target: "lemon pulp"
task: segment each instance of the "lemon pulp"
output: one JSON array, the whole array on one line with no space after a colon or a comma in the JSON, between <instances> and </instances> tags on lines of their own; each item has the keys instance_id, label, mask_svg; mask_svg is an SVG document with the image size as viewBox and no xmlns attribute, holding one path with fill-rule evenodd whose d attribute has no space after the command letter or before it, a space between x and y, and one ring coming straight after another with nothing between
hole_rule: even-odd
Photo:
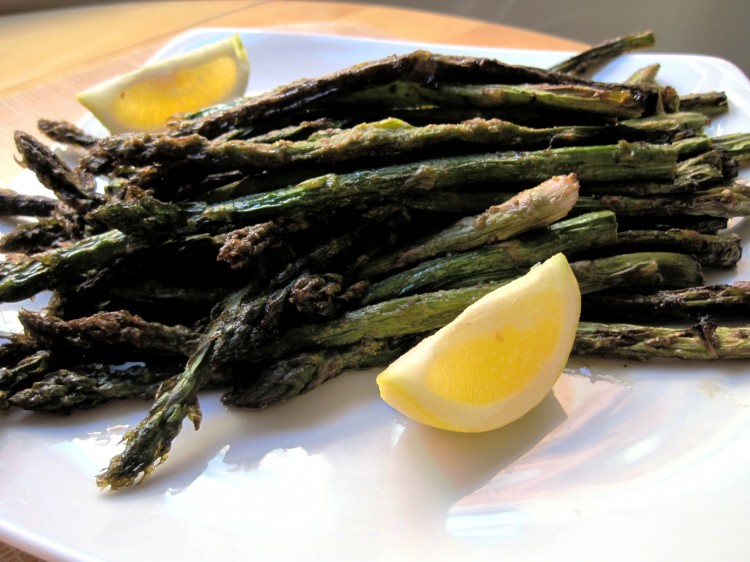
<instances>
[{"instance_id":1,"label":"lemon pulp","mask_svg":"<svg viewBox=\"0 0 750 562\"><path fill-rule=\"evenodd\" d=\"M561 315L562 303L552 294L535 303L545 311L545 316L536 315L521 306L512 307L504 313L517 320L515 324L507 324L495 329L488 325L489 333L478 335L450 346L437 357L426 375L426 386L437 395L474 404L487 404L520 390L534 374L540 371L547 359L546 354L530 352L527 343L529 334L533 334L534 346L541 350L554 348L560 336L561 325L552 319ZM457 372L463 372L463 377L452 376Z\"/></svg>"},{"instance_id":2,"label":"lemon pulp","mask_svg":"<svg viewBox=\"0 0 750 562\"><path fill-rule=\"evenodd\" d=\"M131 122L133 126L141 129L150 128L154 122L162 124L177 111L188 112L196 111L208 105L203 101L220 99L226 91L230 90L237 81L238 71L232 59L226 56L212 61L186 69L179 69L170 74L156 75L147 80L140 81L121 91L119 100L113 106L113 112L118 119ZM195 80L196 75L213 77L213 79L196 85ZM168 92L168 100L152 103L162 97Z\"/></svg>"}]
</instances>

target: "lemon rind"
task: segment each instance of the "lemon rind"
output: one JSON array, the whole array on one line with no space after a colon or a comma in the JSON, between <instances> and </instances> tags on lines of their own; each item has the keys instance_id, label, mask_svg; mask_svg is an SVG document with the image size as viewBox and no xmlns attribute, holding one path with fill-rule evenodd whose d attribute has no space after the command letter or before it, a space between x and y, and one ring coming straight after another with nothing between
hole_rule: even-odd
<instances>
[{"instance_id":1,"label":"lemon rind","mask_svg":"<svg viewBox=\"0 0 750 562\"><path fill-rule=\"evenodd\" d=\"M239 35L236 34L211 44L148 64L131 72L111 78L81 92L77 96L77 100L85 107L113 134L138 131L155 132L164 129L164 124L149 126L140 124L136 126L115 116L116 112L112 110L112 99L120 92L139 82L161 76L175 71L175 64L181 69L193 68L224 55L229 56L236 62L235 67L237 71L236 78L232 87L227 89L223 96L218 97L205 105L225 102L242 96L246 90L250 72L249 58Z\"/></svg>"}]
</instances>

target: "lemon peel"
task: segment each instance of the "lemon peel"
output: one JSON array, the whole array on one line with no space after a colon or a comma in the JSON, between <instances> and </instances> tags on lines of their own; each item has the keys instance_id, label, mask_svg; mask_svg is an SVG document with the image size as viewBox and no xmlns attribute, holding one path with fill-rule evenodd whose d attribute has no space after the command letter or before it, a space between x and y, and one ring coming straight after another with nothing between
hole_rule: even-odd
<instances>
[{"instance_id":1,"label":"lemon peel","mask_svg":"<svg viewBox=\"0 0 750 562\"><path fill-rule=\"evenodd\" d=\"M560 376L571 351L580 314L580 289L564 254L558 254L533 268L524 276L490 293L467 308L453 321L394 361L377 378L380 394L384 401L411 419L430 426L458 432L480 432L499 428L523 416L543 400Z\"/></svg>"},{"instance_id":2,"label":"lemon peel","mask_svg":"<svg viewBox=\"0 0 750 562\"><path fill-rule=\"evenodd\" d=\"M243 95L247 87L250 73L250 66L247 54L239 35L235 34L219 41L142 67L135 71L112 78L79 93L77 99L113 134L129 132L157 132L165 129L167 120L175 114L193 112L211 105L227 102Z\"/></svg>"}]
</instances>

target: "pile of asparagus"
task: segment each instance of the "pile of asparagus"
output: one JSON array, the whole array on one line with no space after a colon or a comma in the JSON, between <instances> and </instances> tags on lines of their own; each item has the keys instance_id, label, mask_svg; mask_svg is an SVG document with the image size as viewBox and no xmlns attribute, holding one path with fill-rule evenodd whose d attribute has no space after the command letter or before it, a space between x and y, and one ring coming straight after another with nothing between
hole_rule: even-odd
<instances>
[{"instance_id":1,"label":"pile of asparagus","mask_svg":"<svg viewBox=\"0 0 750 562\"><path fill-rule=\"evenodd\" d=\"M186 418L200 426L199 390L220 387L227 405L260 409L304 393L349 369L385 365L483 295L526 273L531 266L561 251L568 256L584 297L574 353L609 357L709 359L750 357L750 327L720 326L717 321L747 319L750 290L748 283L704 287L703 270L734 267L741 256L741 239L725 231L728 219L750 214L750 188L736 180L740 166L750 158L750 134L709 137L704 133L710 117L728 110L723 93L680 94L655 80L657 66L647 67L620 85L583 79L581 71L632 49L653 45L652 33L608 41L549 70L508 65L496 60L418 52L369 62L190 115L175 116L163 134L124 134L94 139L70 123L41 120L38 127L49 139L82 148L85 154L71 167L31 134L16 132L19 160L57 197L45 198L0 191L2 215L29 217L1 239L0 302L22 301L44 290L53 292L45 312L20 311L23 333L9 334L0 351L0 407L62 412L91 407L114 399L142 397L155 400L146 418L124 436L125 448L97 478L99 486L117 489L134 483L165 459Z\"/></svg>"}]
</instances>

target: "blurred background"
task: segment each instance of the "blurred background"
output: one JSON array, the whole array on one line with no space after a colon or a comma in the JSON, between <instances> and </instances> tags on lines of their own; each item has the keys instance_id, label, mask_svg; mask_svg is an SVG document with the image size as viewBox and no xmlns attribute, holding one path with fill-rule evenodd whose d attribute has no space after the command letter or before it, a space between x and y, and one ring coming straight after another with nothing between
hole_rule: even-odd
<instances>
[{"instance_id":1,"label":"blurred background","mask_svg":"<svg viewBox=\"0 0 750 562\"><path fill-rule=\"evenodd\" d=\"M372 3L421 9L491 21L547 33L592 44L620 35L647 30L655 31L657 38L657 52L697 53L725 58L739 66L746 74L750 74L750 48L746 47L750 28L750 0L621 0L616 2L612 0L380 0ZM0 0L0 14L85 4L101 4L118 0Z\"/></svg>"},{"instance_id":2,"label":"blurred background","mask_svg":"<svg viewBox=\"0 0 750 562\"><path fill-rule=\"evenodd\" d=\"M730 60L750 75L750 49L747 43L750 32L750 0L484 0L379 0L380 4L419 8L482 19L547 33L592 44L614 37L639 31L651 30L655 32L657 40L656 50L661 52L694 53L715 56Z\"/></svg>"}]
</instances>

